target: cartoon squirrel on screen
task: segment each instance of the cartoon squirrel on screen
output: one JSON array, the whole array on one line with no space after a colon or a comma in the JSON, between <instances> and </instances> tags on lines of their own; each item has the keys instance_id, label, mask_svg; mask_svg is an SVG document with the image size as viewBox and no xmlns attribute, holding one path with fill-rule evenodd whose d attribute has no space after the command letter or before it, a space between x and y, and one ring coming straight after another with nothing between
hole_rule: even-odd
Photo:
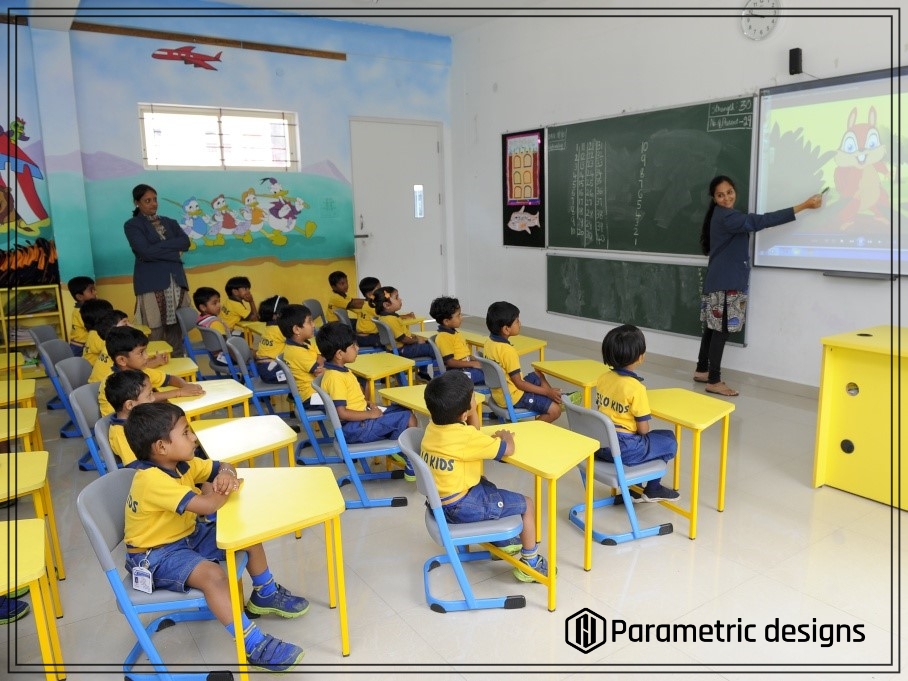
<instances>
[{"instance_id":1,"label":"cartoon squirrel on screen","mask_svg":"<svg viewBox=\"0 0 908 681\"><path fill-rule=\"evenodd\" d=\"M890 172L885 160L886 150L876 125L877 115L874 107L869 108L867 123L857 123L858 110L856 106L849 114L847 128L835 157L836 169L834 173L834 183L843 205L841 216L843 230L852 226L858 213L871 213L875 219L887 222L890 210L889 197L884 185L884 178L889 178Z\"/></svg>"}]
</instances>

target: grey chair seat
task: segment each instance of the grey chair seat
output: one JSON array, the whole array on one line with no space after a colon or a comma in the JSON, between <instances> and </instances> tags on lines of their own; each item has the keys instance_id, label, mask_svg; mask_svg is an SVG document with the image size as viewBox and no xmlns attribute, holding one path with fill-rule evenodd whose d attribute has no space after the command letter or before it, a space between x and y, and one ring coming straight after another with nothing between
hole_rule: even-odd
<instances>
[{"instance_id":1,"label":"grey chair seat","mask_svg":"<svg viewBox=\"0 0 908 681\"><path fill-rule=\"evenodd\" d=\"M488 520L469 523L448 523L447 528L452 539L457 543L461 540L469 539L478 535L508 532L513 536L518 536L522 528L521 516L514 515L492 520ZM432 511L427 508L425 514L425 525L433 541L440 546L445 546L441 531Z\"/></svg>"}]
</instances>

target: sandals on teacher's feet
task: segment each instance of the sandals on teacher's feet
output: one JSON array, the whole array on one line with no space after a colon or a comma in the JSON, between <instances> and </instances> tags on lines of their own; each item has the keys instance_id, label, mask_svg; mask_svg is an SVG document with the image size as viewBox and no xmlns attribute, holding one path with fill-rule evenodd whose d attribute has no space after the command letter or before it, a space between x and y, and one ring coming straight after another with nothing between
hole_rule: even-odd
<instances>
[{"instance_id":1,"label":"sandals on teacher's feet","mask_svg":"<svg viewBox=\"0 0 908 681\"><path fill-rule=\"evenodd\" d=\"M693 381L701 383L708 383L708 379L709 375L708 371L699 372L695 371L693 375Z\"/></svg>"},{"instance_id":2,"label":"sandals on teacher's feet","mask_svg":"<svg viewBox=\"0 0 908 681\"><path fill-rule=\"evenodd\" d=\"M739 392L729 387L725 383L721 381L717 383L707 383L705 390L706 392L729 397L739 396Z\"/></svg>"}]
</instances>

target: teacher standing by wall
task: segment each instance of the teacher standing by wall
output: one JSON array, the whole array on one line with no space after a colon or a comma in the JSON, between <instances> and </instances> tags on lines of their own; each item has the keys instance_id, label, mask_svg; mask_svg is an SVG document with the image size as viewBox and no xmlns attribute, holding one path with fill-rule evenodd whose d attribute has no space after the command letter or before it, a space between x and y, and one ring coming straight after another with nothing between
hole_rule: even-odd
<instances>
[{"instance_id":1,"label":"teacher standing by wall","mask_svg":"<svg viewBox=\"0 0 908 681\"><path fill-rule=\"evenodd\" d=\"M796 206L760 215L743 213L734 209L736 196L734 183L729 177L720 175L714 178L709 184L710 205L704 218L700 240L704 255L709 256L701 303L701 322L705 323L694 380L706 384L706 392L733 397L740 394L721 380L721 362L725 344L730 334L741 330L744 326L750 266L749 259L749 233L794 221L796 213L806 209L816 209L822 206L822 194L816 194Z\"/></svg>"},{"instance_id":2,"label":"teacher standing by wall","mask_svg":"<svg viewBox=\"0 0 908 681\"><path fill-rule=\"evenodd\" d=\"M190 241L175 220L157 214L158 204L156 190L145 183L135 186L132 192L135 208L132 218L124 224L124 231L135 257L133 285L136 298L135 321L150 327L150 340L166 340L172 347L174 356L183 355L182 335L175 311L182 307L190 307L187 279L181 257L190 247Z\"/></svg>"}]
</instances>

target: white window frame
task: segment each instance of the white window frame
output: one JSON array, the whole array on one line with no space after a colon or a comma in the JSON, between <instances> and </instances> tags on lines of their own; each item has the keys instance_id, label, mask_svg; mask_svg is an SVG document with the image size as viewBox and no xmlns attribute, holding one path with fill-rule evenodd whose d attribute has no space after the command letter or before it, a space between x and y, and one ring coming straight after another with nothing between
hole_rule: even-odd
<instances>
[{"instance_id":1,"label":"white window frame","mask_svg":"<svg viewBox=\"0 0 908 681\"><path fill-rule=\"evenodd\" d=\"M233 170L298 171L300 164L298 125L297 115L293 112L265 110L147 103L139 103L139 122L143 164L148 170ZM229 148L225 149L225 129L228 123L227 119L236 117L257 119L262 122L280 123L285 147L278 147L286 154L286 158L263 163L246 163L230 160ZM149 147L148 128L152 123L150 117L155 114L189 116L197 117L203 125L207 123L213 143L207 143L207 164L198 160L205 155L198 145L194 158L178 159L163 157L154 149ZM177 135L172 134L177 155L186 149L186 139L180 140ZM259 145L259 150L274 149L265 145ZM159 116L157 123L162 123Z\"/></svg>"}]
</instances>

